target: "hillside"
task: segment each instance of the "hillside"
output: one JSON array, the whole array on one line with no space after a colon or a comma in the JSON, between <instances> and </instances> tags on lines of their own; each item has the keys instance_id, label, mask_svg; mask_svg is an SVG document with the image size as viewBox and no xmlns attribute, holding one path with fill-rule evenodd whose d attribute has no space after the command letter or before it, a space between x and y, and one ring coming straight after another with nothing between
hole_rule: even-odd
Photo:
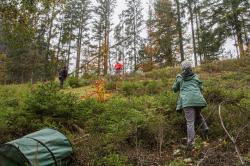
<instances>
[{"instance_id":1,"label":"hillside","mask_svg":"<svg viewBox=\"0 0 250 166\"><path fill-rule=\"evenodd\" d=\"M203 79L204 94L209 106L202 110L210 128L209 141L203 141L198 134L194 152L187 152L183 147L186 142L186 129L184 115L176 112L175 108L178 95L172 92L171 88L176 75L181 71L177 68L164 68L141 74L129 75L122 78L105 78L105 87L108 94L102 102L97 100L98 95L104 95L101 90L100 94L90 95L96 91L94 79L84 80L69 80L67 85L85 86L72 89L68 87L61 92L56 83L48 83L44 85L24 85L0 86L0 144L45 127L52 127L64 132L70 139L74 145L75 152L73 165L100 165L113 166L132 165L149 166L153 165L176 166L196 165L209 166L221 165L226 166L241 165L237 156L233 144L223 130L218 113L219 105L223 102L221 116L226 127L232 136L236 139L236 143L245 162L250 165L250 68L250 57L237 60L227 60L204 65L193 70Z\"/></svg>"}]
</instances>

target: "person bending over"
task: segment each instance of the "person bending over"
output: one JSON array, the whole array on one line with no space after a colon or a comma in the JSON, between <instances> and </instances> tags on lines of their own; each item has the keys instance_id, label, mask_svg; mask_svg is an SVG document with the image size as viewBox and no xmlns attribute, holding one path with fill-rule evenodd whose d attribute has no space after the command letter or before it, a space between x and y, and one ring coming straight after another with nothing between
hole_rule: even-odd
<instances>
[{"instance_id":1,"label":"person bending over","mask_svg":"<svg viewBox=\"0 0 250 166\"><path fill-rule=\"evenodd\" d=\"M202 93L202 82L199 78L197 74L194 74L192 70L192 66L191 62L187 61L184 61L181 63L182 73L177 75L174 83L172 87L172 88L175 93L179 92L179 98L177 102L177 109L176 107L177 112L182 112L182 109L184 112L186 121L187 129L187 148L191 150L194 146L195 142L195 125L197 125L197 123L202 130L201 132L203 138L208 139L208 129L209 129L205 120L201 113L202 108L206 107L207 105L206 101L203 96Z\"/></svg>"}]
</instances>

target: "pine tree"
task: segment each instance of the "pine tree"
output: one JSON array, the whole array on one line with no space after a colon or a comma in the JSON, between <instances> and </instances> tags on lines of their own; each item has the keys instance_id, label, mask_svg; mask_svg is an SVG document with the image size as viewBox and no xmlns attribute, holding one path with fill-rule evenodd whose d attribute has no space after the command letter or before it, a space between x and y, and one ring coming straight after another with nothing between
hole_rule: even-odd
<instances>
[{"instance_id":1,"label":"pine tree","mask_svg":"<svg viewBox=\"0 0 250 166\"><path fill-rule=\"evenodd\" d=\"M193 46L193 50L195 65L196 66L198 65L197 58L196 42L195 34L194 23L194 2L195 4L194 0L188 0L187 2L188 4L188 8L190 16L191 25L192 39Z\"/></svg>"},{"instance_id":2,"label":"pine tree","mask_svg":"<svg viewBox=\"0 0 250 166\"><path fill-rule=\"evenodd\" d=\"M174 13L172 9L172 5L171 1L167 0L156 0L154 4L155 16L155 26L156 32L155 30L155 35L157 39L157 43L159 46L159 51L157 57L157 62L162 63L165 65L174 65L175 61L175 58L173 54L173 40L175 32L175 28Z\"/></svg>"},{"instance_id":3,"label":"pine tree","mask_svg":"<svg viewBox=\"0 0 250 166\"><path fill-rule=\"evenodd\" d=\"M147 24L148 36L148 43L146 47L145 48L145 52L148 57L149 61L149 67L151 71L153 67L153 62L154 52L153 47L155 46L153 46L155 41L154 40L154 27L153 18L154 20L153 15L153 11L151 7L151 5L149 5L148 16Z\"/></svg>"},{"instance_id":4,"label":"pine tree","mask_svg":"<svg viewBox=\"0 0 250 166\"><path fill-rule=\"evenodd\" d=\"M148 37L147 42L144 49L144 54L146 55L144 65L144 70L149 71L153 69L157 54L159 51L159 46L157 42L157 36L155 32L156 32L155 21L155 14L153 8L152 9L153 4L151 5L150 3L148 11L147 29Z\"/></svg>"},{"instance_id":5,"label":"pine tree","mask_svg":"<svg viewBox=\"0 0 250 166\"><path fill-rule=\"evenodd\" d=\"M195 2L194 11L195 16L196 32L197 48L197 52L199 55L200 60L200 64L202 64L203 63L202 54L200 50L200 43L201 45L200 40L200 22L201 24L200 15L200 7L199 0L198 0Z\"/></svg>"},{"instance_id":6,"label":"pine tree","mask_svg":"<svg viewBox=\"0 0 250 166\"><path fill-rule=\"evenodd\" d=\"M109 56L110 52L109 47L110 49L110 40L111 22L111 18L114 11L115 3L116 5L116 0L97 0L97 6L95 6L95 10L94 10L97 17L95 24L95 28L97 28L96 33L97 31L99 46L99 56L98 69L100 74L101 62L102 60L103 66L103 74L106 75L107 75L108 71L108 66L110 58Z\"/></svg>"},{"instance_id":7,"label":"pine tree","mask_svg":"<svg viewBox=\"0 0 250 166\"><path fill-rule=\"evenodd\" d=\"M102 47L101 47L103 39L103 32L102 34L103 30L102 21L101 17L97 17L97 19L96 17L93 23L93 30L92 30L94 35L93 40L98 42L96 43L98 43L96 48L97 50L97 74L99 75L101 74L101 70L102 54Z\"/></svg>"},{"instance_id":8,"label":"pine tree","mask_svg":"<svg viewBox=\"0 0 250 166\"><path fill-rule=\"evenodd\" d=\"M77 0L74 5L75 5L73 9L74 11L73 19L75 20L75 25L77 29L78 33L77 34L77 50L76 67L76 77L80 76L79 75L80 67L81 56L82 50L82 46L84 38L88 37L88 34L86 33L88 29L87 26L89 17L90 17L89 13L90 13L89 7L90 3L90 1L86 0Z\"/></svg>"},{"instance_id":9,"label":"pine tree","mask_svg":"<svg viewBox=\"0 0 250 166\"><path fill-rule=\"evenodd\" d=\"M125 28L127 38L128 38L126 42L127 48L127 53L129 57L132 72L137 70L137 65L139 64L138 59L139 57L138 52L142 42L142 38L141 38L140 34L142 30L143 22L144 21L143 18L142 11L141 0L126 0L127 9L124 11L125 23L126 27ZM133 65L133 69L132 67Z\"/></svg>"},{"instance_id":10,"label":"pine tree","mask_svg":"<svg viewBox=\"0 0 250 166\"><path fill-rule=\"evenodd\" d=\"M179 42L178 40L179 46L181 57L181 61L184 61L185 57L184 52L183 39L184 41L183 36L182 23L181 16L182 10L181 12L181 8L180 4L181 5L179 0L175 0L176 6L177 10L176 8L177 20L177 29L179 37Z\"/></svg>"},{"instance_id":11,"label":"pine tree","mask_svg":"<svg viewBox=\"0 0 250 166\"><path fill-rule=\"evenodd\" d=\"M75 30L75 20L74 22L72 11L74 11L73 7L73 1L68 1L65 5L64 9L63 10L63 19L61 25L62 23L62 37L61 41L64 48L65 47L64 55L65 63L68 69L69 69L70 61L71 60L72 46L73 41L76 39L76 36L74 32Z\"/></svg>"},{"instance_id":12,"label":"pine tree","mask_svg":"<svg viewBox=\"0 0 250 166\"><path fill-rule=\"evenodd\" d=\"M215 17L213 17L214 13L214 11L219 10L220 6L220 2L216 3L211 3L211 4L207 1L205 2L199 2L201 3L196 2L194 13L195 13L196 21L196 34L198 43L197 48L197 52L199 53L200 57L201 63L206 63L215 60L219 59L219 55L222 54L223 50L222 51L222 46L226 39L224 25ZM211 8L212 6L213 10L207 10Z\"/></svg>"},{"instance_id":13,"label":"pine tree","mask_svg":"<svg viewBox=\"0 0 250 166\"><path fill-rule=\"evenodd\" d=\"M226 10L227 14L226 13L227 22L233 29L237 38L237 41L241 57L245 56L244 48L243 43L243 29L244 21L241 16L245 13L247 13L249 8L249 1L247 0L225 0L224 3L223 8Z\"/></svg>"},{"instance_id":14,"label":"pine tree","mask_svg":"<svg viewBox=\"0 0 250 166\"><path fill-rule=\"evenodd\" d=\"M16 6L14 2L4 1L0 1L0 12L2 20L1 19L2 27L2 32L3 36L1 37L5 44L6 52L6 56L8 63L6 63L6 67L7 81L10 82L27 82L32 77L32 73L38 72L41 68L39 64L41 59L34 51L33 48L35 40L35 33L36 29L31 22L35 20L29 20L36 12L36 7L34 3L30 6L24 2L20 7Z\"/></svg>"},{"instance_id":15,"label":"pine tree","mask_svg":"<svg viewBox=\"0 0 250 166\"><path fill-rule=\"evenodd\" d=\"M216 25L214 24L219 24L219 25L223 30L225 37L231 37L235 38L235 41L236 45L238 51L239 49L240 55L241 57L245 56L244 49L244 44L243 40L244 32L244 16L248 14L249 5L249 1L247 0L223 0L225 1L220 0L216 2L214 2L211 0L207 0L204 2L204 6L206 6L210 8L213 7L213 10L211 14L212 19L211 24Z\"/></svg>"},{"instance_id":16,"label":"pine tree","mask_svg":"<svg viewBox=\"0 0 250 166\"><path fill-rule=\"evenodd\" d=\"M116 50L115 55L116 53L116 61L122 61L124 66L124 68L123 72L125 73L127 69L129 66L129 59L126 55L127 47L126 49L127 42L131 37L132 36L127 36L125 28L126 28L125 19L126 21L125 15L125 11L122 11L122 12L119 16L120 21L118 25L117 24L114 30L114 34L115 44L114 46Z\"/></svg>"},{"instance_id":17,"label":"pine tree","mask_svg":"<svg viewBox=\"0 0 250 166\"><path fill-rule=\"evenodd\" d=\"M116 44L115 43L116 54L115 52L116 56L116 61L120 61L122 59L124 60L125 53L124 52L125 48L124 43L125 36L124 31L125 25L124 27L124 22L123 13L119 16L120 20L120 23L117 25L116 26L114 30L114 37Z\"/></svg>"}]
</instances>

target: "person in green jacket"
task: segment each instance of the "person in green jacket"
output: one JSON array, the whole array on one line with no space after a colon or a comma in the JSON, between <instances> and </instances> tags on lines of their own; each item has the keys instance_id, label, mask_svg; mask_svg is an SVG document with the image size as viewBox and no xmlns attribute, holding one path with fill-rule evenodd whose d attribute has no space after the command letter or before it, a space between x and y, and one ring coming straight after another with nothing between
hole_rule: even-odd
<instances>
[{"instance_id":1,"label":"person in green jacket","mask_svg":"<svg viewBox=\"0 0 250 166\"><path fill-rule=\"evenodd\" d=\"M182 61L181 66L183 72L180 74L178 74L172 88L175 93L179 92L179 98L177 102L177 109L176 107L177 112L181 112L183 110L185 114L186 121L187 127L187 147L192 149L195 143L195 124L199 124L202 129L202 136L207 139L208 129L207 123L201 113L201 109L207 106L206 100L204 98L202 94L202 82L199 78L198 75L194 74L192 70L192 66L191 62L187 61Z\"/></svg>"}]
</instances>

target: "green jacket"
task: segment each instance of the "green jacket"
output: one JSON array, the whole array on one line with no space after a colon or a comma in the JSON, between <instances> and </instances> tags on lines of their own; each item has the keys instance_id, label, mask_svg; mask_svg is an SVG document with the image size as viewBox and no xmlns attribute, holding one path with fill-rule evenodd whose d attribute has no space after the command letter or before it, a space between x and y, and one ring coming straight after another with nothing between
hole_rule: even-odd
<instances>
[{"instance_id":1,"label":"green jacket","mask_svg":"<svg viewBox=\"0 0 250 166\"><path fill-rule=\"evenodd\" d=\"M201 92L202 90L202 81L200 81L199 76L195 74L192 76L191 76L184 78L179 74L177 76L172 88L175 93L180 92L179 97L177 104L177 108L176 109L177 111L187 107L200 107L202 108L206 106L207 105L206 101L203 96Z\"/></svg>"}]
</instances>

